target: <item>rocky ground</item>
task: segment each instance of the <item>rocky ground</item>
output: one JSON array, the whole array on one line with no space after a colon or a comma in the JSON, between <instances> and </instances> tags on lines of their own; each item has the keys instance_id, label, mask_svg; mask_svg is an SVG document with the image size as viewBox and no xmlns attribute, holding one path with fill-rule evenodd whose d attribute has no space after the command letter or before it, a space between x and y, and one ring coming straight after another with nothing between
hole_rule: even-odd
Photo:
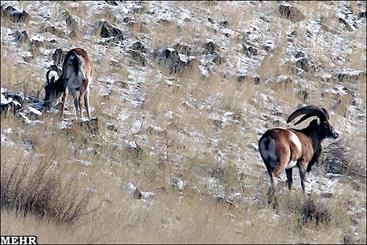
<instances>
[{"instance_id":1,"label":"rocky ground","mask_svg":"<svg viewBox=\"0 0 367 245\"><path fill-rule=\"evenodd\" d=\"M162 190L173 186L181 199L189 190L232 205L247 205L258 208L263 202L263 193L269 182L257 148L258 140L267 129L276 126L287 127L286 118L298 107L310 104L324 107L329 111L331 123L342 137L337 143L327 139L324 143L325 151L321 161L308 176L307 190L327 203L339 200L344 204L345 219L352 220L349 227L352 241L365 243L366 236L362 234L366 220L366 180L366 2L264 2L260 1L232 2L130 2L110 1L88 2L21 2L1 1L1 127L2 161L14 161L2 153L14 150L28 156L48 152L40 142L42 137L57 137L65 132L68 138L79 132L84 136L88 144L66 138L68 155L62 159L72 175L77 174L87 189L104 199L113 199L93 177L96 171L137 199L156 200L164 196ZM58 106L47 112L43 106L45 75L52 65L61 65L66 51L75 47L81 47L87 50L94 68L91 96L92 116L99 118L91 122L84 122L77 130L71 99L64 120L58 120ZM294 170L295 190L300 191L298 172ZM291 236L279 241L284 242L294 241ZM338 237L346 231L338 226Z\"/></svg>"}]
</instances>

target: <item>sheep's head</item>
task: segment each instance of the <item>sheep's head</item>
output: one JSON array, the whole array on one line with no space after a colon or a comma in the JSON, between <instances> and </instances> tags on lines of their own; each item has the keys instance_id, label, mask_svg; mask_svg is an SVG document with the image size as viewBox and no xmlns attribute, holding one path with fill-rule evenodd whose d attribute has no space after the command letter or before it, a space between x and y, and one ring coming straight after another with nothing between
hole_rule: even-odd
<instances>
[{"instance_id":1,"label":"sheep's head","mask_svg":"<svg viewBox=\"0 0 367 245\"><path fill-rule=\"evenodd\" d=\"M330 124L329 119L329 115L325 108L321 108L314 106L307 106L298 109L291 114L288 119L287 122L288 123L295 119L297 117L301 115L305 115L304 116L294 124L296 125L309 118L313 116L315 116L319 118L319 124L316 119L312 121L311 120L310 126L313 127L317 128L318 136L319 134L320 139L331 138L336 139L340 136L339 135L334 129L332 125Z\"/></svg>"}]
</instances>

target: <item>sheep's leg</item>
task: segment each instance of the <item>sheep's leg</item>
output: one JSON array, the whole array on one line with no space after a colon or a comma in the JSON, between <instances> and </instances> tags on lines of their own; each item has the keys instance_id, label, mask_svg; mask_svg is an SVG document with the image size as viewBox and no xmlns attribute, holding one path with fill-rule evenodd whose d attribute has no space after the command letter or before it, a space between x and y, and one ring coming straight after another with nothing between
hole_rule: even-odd
<instances>
[{"instance_id":1,"label":"sheep's leg","mask_svg":"<svg viewBox=\"0 0 367 245\"><path fill-rule=\"evenodd\" d=\"M293 180L292 176L292 172L293 168L288 168L290 169L286 169L287 181L288 185L288 189L291 190L292 188Z\"/></svg>"},{"instance_id":2,"label":"sheep's leg","mask_svg":"<svg viewBox=\"0 0 367 245\"><path fill-rule=\"evenodd\" d=\"M63 93L62 101L62 105L61 110L60 117L62 120L64 113L65 105L67 101L67 99L68 93L66 89Z\"/></svg>"},{"instance_id":3,"label":"sheep's leg","mask_svg":"<svg viewBox=\"0 0 367 245\"><path fill-rule=\"evenodd\" d=\"M302 190L304 194L306 193L305 190L305 185L304 181L305 183L306 173L306 168L304 164L302 163L304 162L298 162L299 174L300 174L301 184Z\"/></svg>"}]
</instances>

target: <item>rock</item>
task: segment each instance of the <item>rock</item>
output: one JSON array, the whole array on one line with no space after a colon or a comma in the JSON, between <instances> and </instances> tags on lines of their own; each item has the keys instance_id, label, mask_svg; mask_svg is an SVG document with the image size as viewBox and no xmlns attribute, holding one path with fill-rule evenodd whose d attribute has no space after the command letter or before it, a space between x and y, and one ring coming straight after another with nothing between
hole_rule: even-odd
<instances>
[{"instance_id":1,"label":"rock","mask_svg":"<svg viewBox=\"0 0 367 245\"><path fill-rule=\"evenodd\" d=\"M135 51L138 51L142 53L147 53L148 51L141 42L138 41L134 43L133 44L130 48Z\"/></svg>"},{"instance_id":2,"label":"rock","mask_svg":"<svg viewBox=\"0 0 367 245\"><path fill-rule=\"evenodd\" d=\"M58 29L54 26L47 26L46 28L45 26L44 32L48 32L59 37L64 37L65 34L62 30Z\"/></svg>"},{"instance_id":3,"label":"rock","mask_svg":"<svg viewBox=\"0 0 367 245\"><path fill-rule=\"evenodd\" d=\"M225 173L224 169L220 167L208 166L203 166L201 167L205 174L212 178L221 179L223 179L225 175Z\"/></svg>"},{"instance_id":4,"label":"rock","mask_svg":"<svg viewBox=\"0 0 367 245\"><path fill-rule=\"evenodd\" d=\"M174 186L181 192L183 191L185 184L185 183L181 178L175 177L174 177L172 181L173 186Z\"/></svg>"},{"instance_id":5,"label":"rock","mask_svg":"<svg viewBox=\"0 0 367 245\"><path fill-rule=\"evenodd\" d=\"M240 74L239 76L238 74L237 81L239 82L248 81L252 82L256 85L260 84L261 80L261 78L257 76L249 76L246 74Z\"/></svg>"},{"instance_id":6,"label":"rock","mask_svg":"<svg viewBox=\"0 0 367 245\"><path fill-rule=\"evenodd\" d=\"M0 111L1 115L4 115L11 110L12 110L15 115L16 110L20 108L21 105L16 101L10 98L6 98L2 93L1 95L1 107Z\"/></svg>"},{"instance_id":7,"label":"rock","mask_svg":"<svg viewBox=\"0 0 367 245\"><path fill-rule=\"evenodd\" d=\"M367 13L365 10L364 12L360 12L358 15L359 20L361 18L366 18L367 14Z\"/></svg>"},{"instance_id":8,"label":"rock","mask_svg":"<svg viewBox=\"0 0 367 245\"><path fill-rule=\"evenodd\" d=\"M296 22L301 21L305 19L305 16L303 15L301 11L300 11L296 8L287 4L281 4L279 7L279 11L282 18L285 18L290 20L294 22Z\"/></svg>"},{"instance_id":9,"label":"rock","mask_svg":"<svg viewBox=\"0 0 367 245\"><path fill-rule=\"evenodd\" d=\"M67 27L72 30L76 29L77 27L77 23L75 19L70 15L67 15L66 20L65 19Z\"/></svg>"},{"instance_id":10,"label":"rock","mask_svg":"<svg viewBox=\"0 0 367 245\"><path fill-rule=\"evenodd\" d=\"M366 75L365 71L359 70L356 70L352 71L344 71L335 73L333 77L339 82L342 83L347 82L362 81L366 79Z\"/></svg>"},{"instance_id":11,"label":"rock","mask_svg":"<svg viewBox=\"0 0 367 245\"><path fill-rule=\"evenodd\" d=\"M20 11L11 6L6 7L4 10L2 6L1 7L1 15L6 18L16 23L19 22L28 22L30 19L30 15L25 11Z\"/></svg>"},{"instance_id":12,"label":"rock","mask_svg":"<svg viewBox=\"0 0 367 245\"><path fill-rule=\"evenodd\" d=\"M355 30L354 27L347 22L346 19L345 19L341 17L338 18L339 22L343 24L346 30L351 31L351 32Z\"/></svg>"},{"instance_id":13,"label":"rock","mask_svg":"<svg viewBox=\"0 0 367 245\"><path fill-rule=\"evenodd\" d=\"M276 83L280 84L284 84L288 85L294 82L293 81L293 80L287 76L283 75L279 75L277 78Z\"/></svg>"},{"instance_id":14,"label":"rock","mask_svg":"<svg viewBox=\"0 0 367 245\"><path fill-rule=\"evenodd\" d=\"M214 42L210 40L211 41L206 42L203 47L204 49L204 54L213 54L215 52L219 53L221 50L220 46L218 45Z\"/></svg>"},{"instance_id":15,"label":"rock","mask_svg":"<svg viewBox=\"0 0 367 245\"><path fill-rule=\"evenodd\" d=\"M321 193L320 196L322 198L327 198L328 199L333 198L334 194L329 192L325 192L327 193Z\"/></svg>"},{"instance_id":16,"label":"rock","mask_svg":"<svg viewBox=\"0 0 367 245\"><path fill-rule=\"evenodd\" d=\"M116 1L112 0L106 0L104 1L110 5L115 6L119 5L118 4Z\"/></svg>"},{"instance_id":17,"label":"rock","mask_svg":"<svg viewBox=\"0 0 367 245\"><path fill-rule=\"evenodd\" d=\"M21 110L20 110L22 114L26 116L28 119L33 120L39 120L42 115L42 112L30 106L26 106L26 107L21 108Z\"/></svg>"},{"instance_id":18,"label":"rock","mask_svg":"<svg viewBox=\"0 0 367 245\"><path fill-rule=\"evenodd\" d=\"M120 41L124 40L123 34L122 34L121 30L111 25L106 21L100 21L98 25L98 30L100 30L99 35L99 36L103 38L107 38L114 37L114 38L116 41Z\"/></svg>"},{"instance_id":19,"label":"rock","mask_svg":"<svg viewBox=\"0 0 367 245\"><path fill-rule=\"evenodd\" d=\"M146 23L141 21L131 21L127 22L127 25L131 31L136 32L148 32L148 30L145 26Z\"/></svg>"},{"instance_id":20,"label":"rock","mask_svg":"<svg viewBox=\"0 0 367 245\"><path fill-rule=\"evenodd\" d=\"M160 25L161 24L164 26L168 26L173 25L173 22L169 20L165 19L160 19L157 21Z\"/></svg>"},{"instance_id":21,"label":"rock","mask_svg":"<svg viewBox=\"0 0 367 245\"><path fill-rule=\"evenodd\" d=\"M134 7L132 12L135 14L143 14L145 10L145 7L143 6L138 6Z\"/></svg>"},{"instance_id":22,"label":"rock","mask_svg":"<svg viewBox=\"0 0 367 245\"><path fill-rule=\"evenodd\" d=\"M251 45L243 44L242 45L244 53L248 55L249 56L254 55L254 56L258 55L258 49L255 47Z\"/></svg>"},{"instance_id":23,"label":"rock","mask_svg":"<svg viewBox=\"0 0 367 245\"><path fill-rule=\"evenodd\" d=\"M138 52L134 50L129 50L128 52L131 56L132 60L133 60L137 63L142 66L146 66L147 62L146 58L139 52Z\"/></svg>"},{"instance_id":24,"label":"rock","mask_svg":"<svg viewBox=\"0 0 367 245\"><path fill-rule=\"evenodd\" d=\"M296 67L301 69L305 71L306 72L310 71L310 67L309 60L307 58L301 57L303 58L299 58L295 63L295 65Z\"/></svg>"},{"instance_id":25,"label":"rock","mask_svg":"<svg viewBox=\"0 0 367 245\"><path fill-rule=\"evenodd\" d=\"M99 131L98 124L98 118L94 117L96 118L92 118L89 120L90 119L81 120L77 123L82 127L83 127L87 129L92 133L97 133Z\"/></svg>"},{"instance_id":26,"label":"rock","mask_svg":"<svg viewBox=\"0 0 367 245\"><path fill-rule=\"evenodd\" d=\"M223 22L222 20L219 24L220 26L225 27L226 27L226 28L230 26L230 25L229 21L225 20Z\"/></svg>"},{"instance_id":27,"label":"rock","mask_svg":"<svg viewBox=\"0 0 367 245\"><path fill-rule=\"evenodd\" d=\"M30 46L34 48L38 48L43 47L44 41L41 41L36 39L32 39L30 43Z\"/></svg>"},{"instance_id":28,"label":"rock","mask_svg":"<svg viewBox=\"0 0 367 245\"><path fill-rule=\"evenodd\" d=\"M15 41L21 43L25 43L29 41L29 39L28 35L26 31L18 32L20 31L15 31L15 33L13 34L15 38Z\"/></svg>"},{"instance_id":29,"label":"rock","mask_svg":"<svg viewBox=\"0 0 367 245\"><path fill-rule=\"evenodd\" d=\"M79 33L77 28L73 29L69 32L68 36L72 39L76 39L78 37L78 33Z\"/></svg>"},{"instance_id":30,"label":"rock","mask_svg":"<svg viewBox=\"0 0 367 245\"><path fill-rule=\"evenodd\" d=\"M212 61L216 64L219 65L223 63L225 63L226 59L225 61L225 58L224 58L217 53L212 54L214 55L214 57Z\"/></svg>"},{"instance_id":31,"label":"rock","mask_svg":"<svg viewBox=\"0 0 367 245\"><path fill-rule=\"evenodd\" d=\"M187 56L179 53L176 49L170 48L165 48L161 53L159 59L161 64L161 62L162 62L168 65L169 65L170 70L170 74L177 73L181 73L186 69L195 67L199 65L200 65L200 61L198 61L195 57L191 56Z\"/></svg>"},{"instance_id":32,"label":"rock","mask_svg":"<svg viewBox=\"0 0 367 245\"><path fill-rule=\"evenodd\" d=\"M187 56L190 56L191 54L191 47L189 47L189 46L177 43L178 44L176 44L172 47L178 51L178 52L183 54Z\"/></svg>"},{"instance_id":33,"label":"rock","mask_svg":"<svg viewBox=\"0 0 367 245\"><path fill-rule=\"evenodd\" d=\"M128 183L127 186L127 190L129 194L130 192L135 199L139 199L143 196L142 195L140 191L136 186L131 183Z\"/></svg>"},{"instance_id":34,"label":"rock","mask_svg":"<svg viewBox=\"0 0 367 245\"><path fill-rule=\"evenodd\" d=\"M301 51L300 51L295 54L295 58L298 58L305 57L305 54Z\"/></svg>"},{"instance_id":35,"label":"rock","mask_svg":"<svg viewBox=\"0 0 367 245\"><path fill-rule=\"evenodd\" d=\"M110 123L107 124L107 129L110 131L114 132L118 132L117 128L112 124Z\"/></svg>"}]
</instances>

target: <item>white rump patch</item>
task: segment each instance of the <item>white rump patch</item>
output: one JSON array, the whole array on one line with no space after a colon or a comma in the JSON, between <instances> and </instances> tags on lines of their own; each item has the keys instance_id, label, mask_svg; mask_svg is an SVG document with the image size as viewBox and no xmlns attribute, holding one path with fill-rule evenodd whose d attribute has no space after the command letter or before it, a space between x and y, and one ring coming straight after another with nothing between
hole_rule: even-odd
<instances>
[{"instance_id":1,"label":"white rump patch","mask_svg":"<svg viewBox=\"0 0 367 245\"><path fill-rule=\"evenodd\" d=\"M302 146L300 141L298 137L294 132L290 131L289 130L290 134L290 141L296 145L297 149L301 152L302 150Z\"/></svg>"}]
</instances>

